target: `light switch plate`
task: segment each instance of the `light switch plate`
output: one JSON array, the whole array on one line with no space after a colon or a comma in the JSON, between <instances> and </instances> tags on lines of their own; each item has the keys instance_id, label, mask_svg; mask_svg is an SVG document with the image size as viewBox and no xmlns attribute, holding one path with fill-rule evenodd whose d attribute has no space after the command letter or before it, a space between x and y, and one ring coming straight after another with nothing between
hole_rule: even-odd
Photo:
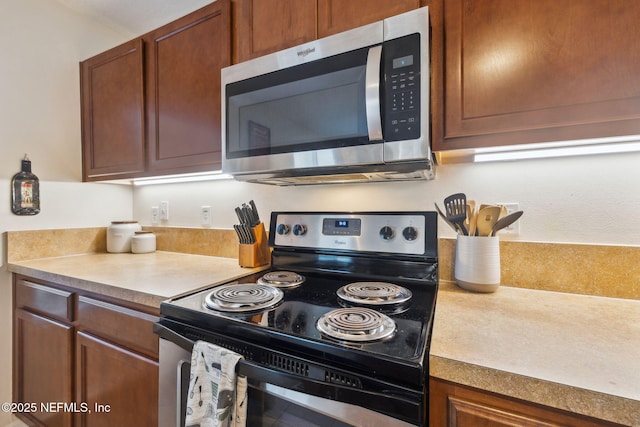
<instances>
[{"instance_id":1,"label":"light switch plate","mask_svg":"<svg viewBox=\"0 0 640 427\"><path fill-rule=\"evenodd\" d=\"M167 201L162 201L160 204L160 220L163 221L168 221L169 219L169 202Z\"/></svg>"},{"instance_id":2,"label":"light switch plate","mask_svg":"<svg viewBox=\"0 0 640 427\"><path fill-rule=\"evenodd\" d=\"M159 213L159 207L157 206L152 206L151 209L151 223L153 224L157 224L160 222Z\"/></svg>"},{"instance_id":3,"label":"light switch plate","mask_svg":"<svg viewBox=\"0 0 640 427\"><path fill-rule=\"evenodd\" d=\"M201 218L201 224L206 227L211 225L211 206L201 206L201 210L200 214Z\"/></svg>"}]
</instances>

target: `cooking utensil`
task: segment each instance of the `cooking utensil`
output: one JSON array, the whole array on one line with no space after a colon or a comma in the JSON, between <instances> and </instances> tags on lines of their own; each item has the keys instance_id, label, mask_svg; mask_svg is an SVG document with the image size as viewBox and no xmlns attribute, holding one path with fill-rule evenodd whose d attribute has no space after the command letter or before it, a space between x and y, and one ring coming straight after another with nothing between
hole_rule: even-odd
<instances>
[{"instance_id":1,"label":"cooking utensil","mask_svg":"<svg viewBox=\"0 0 640 427\"><path fill-rule=\"evenodd\" d=\"M457 193L445 198L444 202L448 220L455 225L459 232L459 234L468 235L468 231L465 226L464 223L467 216L467 207L466 195L463 193Z\"/></svg>"},{"instance_id":2,"label":"cooking utensil","mask_svg":"<svg viewBox=\"0 0 640 427\"><path fill-rule=\"evenodd\" d=\"M524 211L517 211L502 217L493 225L491 233L488 235L491 236L495 235L498 231L510 225L519 219L522 215Z\"/></svg>"},{"instance_id":3,"label":"cooking utensil","mask_svg":"<svg viewBox=\"0 0 640 427\"><path fill-rule=\"evenodd\" d=\"M471 211L471 216L469 222L469 236L476 236L477 234L477 228L478 212L475 208L475 205L474 207Z\"/></svg>"},{"instance_id":4,"label":"cooking utensil","mask_svg":"<svg viewBox=\"0 0 640 427\"><path fill-rule=\"evenodd\" d=\"M508 214L508 211L506 206L504 205L500 205L501 209L500 213L499 218L502 218Z\"/></svg>"},{"instance_id":5,"label":"cooking utensil","mask_svg":"<svg viewBox=\"0 0 640 427\"><path fill-rule=\"evenodd\" d=\"M436 210L441 217L454 231L458 232L458 230L455 225L450 222L447 217L442 211L437 204L437 203L434 202L434 203Z\"/></svg>"},{"instance_id":6,"label":"cooking utensil","mask_svg":"<svg viewBox=\"0 0 640 427\"><path fill-rule=\"evenodd\" d=\"M475 208L475 200L468 200L467 205L466 212L467 216L465 220L465 226L468 231L468 235L473 236L475 232L475 225L474 221L477 218ZM474 229L472 231L472 225Z\"/></svg>"},{"instance_id":7,"label":"cooking utensil","mask_svg":"<svg viewBox=\"0 0 640 427\"><path fill-rule=\"evenodd\" d=\"M500 215L501 209L499 206L488 205L481 208L478 213L477 222L477 234L480 236L490 236L492 231L493 227L498 220Z\"/></svg>"}]
</instances>

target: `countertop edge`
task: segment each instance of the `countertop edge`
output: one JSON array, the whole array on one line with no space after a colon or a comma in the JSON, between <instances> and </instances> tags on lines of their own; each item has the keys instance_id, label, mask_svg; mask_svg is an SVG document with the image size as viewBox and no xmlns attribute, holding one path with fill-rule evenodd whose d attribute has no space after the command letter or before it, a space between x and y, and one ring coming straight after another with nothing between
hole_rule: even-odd
<instances>
[{"instance_id":1,"label":"countertop edge","mask_svg":"<svg viewBox=\"0 0 640 427\"><path fill-rule=\"evenodd\" d=\"M60 274L48 272L33 268L23 266L12 263L7 263L7 270L10 272L77 289L123 300L155 308L159 308L161 302L167 300L167 298L143 292L92 281Z\"/></svg>"},{"instance_id":2,"label":"countertop edge","mask_svg":"<svg viewBox=\"0 0 640 427\"><path fill-rule=\"evenodd\" d=\"M223 274L213 274L209 277L207 272L204 278L185 277L184 281L185 285L171 294L158 294L126 285L120 286L114 277L106 276L101 280L97 280L72 268L69 273L37 264L41 261L49 262L56 259L69 260L77 257L80 262L85 262L95 256L103 257L105 253L90 253L41 259L10 262L6 264L8 272L22 275L36 279L68 287L149 307L158 310L162 302L210 287L235 280L239 278L265 269L269 266L242 269L238 268ZM230 258L158 251L158 255L173 257L178 256L182 258L170 262L177 262L183 259L201 259L216 263L219 259L223 264L234 260ZM131 255L135 257L142 257L139 255Z\"/></svg>"},{"instance_id":3,"label":"countertop edge","mask_svg":"<svg viewBox=\"0 0 640 427\"><path fill-rule=\"evenodd\" d=\"M524 375L439 356L434 354L429 354L429 376L435 378L525 401L598 419L630 426L640 426L640 401L577 387L570 385L557 383Z\"/></svg>"}]
</instances>

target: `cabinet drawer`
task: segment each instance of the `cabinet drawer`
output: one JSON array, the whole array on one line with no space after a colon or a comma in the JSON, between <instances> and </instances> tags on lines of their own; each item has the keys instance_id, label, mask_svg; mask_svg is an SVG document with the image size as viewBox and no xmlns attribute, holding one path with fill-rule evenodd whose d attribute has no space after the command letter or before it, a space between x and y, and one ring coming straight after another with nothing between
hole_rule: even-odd
<instances>
[{"instance_id":1,"label":"cabinet drawer","mask_svg":"<svg viewBox=\"0 0 640 427\"><path fill-rule=\"evenodd\" d=\"M35 283L21 279L16 279L15 288L15 302L16 308L24 308L36 311L57 318L66 320L70 322L74 320L73 311L73 293Z\"/></svg>"},{"instance_id":2,"label":"cabinet drawer","mask_svg":"<svg viewBox=\"0 0 640 427\"><path fill-rule=\"evenodd\" d=\"M158 337L153 331L153 324L158 321L157 317L131 309L80 295L78 299L78 320L80 329L89 331L101 337L155 358L158 358Z\"/></svg>"}]
</instances>

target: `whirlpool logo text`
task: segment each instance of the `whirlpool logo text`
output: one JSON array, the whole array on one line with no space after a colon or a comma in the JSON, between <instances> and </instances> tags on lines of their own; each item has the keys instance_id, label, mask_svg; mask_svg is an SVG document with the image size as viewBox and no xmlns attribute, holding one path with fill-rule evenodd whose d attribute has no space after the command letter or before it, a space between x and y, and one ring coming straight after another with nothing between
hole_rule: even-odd
<instances>
[{"instance_id":1,"label":"whirlpool logo text","mask_svg":"<svg viewBox=\"0 0 640 427\"><path fill-rule=\"evenodd\" d=\"M297 52L297 55L303 57L305 57L311 53L315 52L315 47L313 48L308 48L304 50L300 51Z\"/></svg>"}]
</instances>

